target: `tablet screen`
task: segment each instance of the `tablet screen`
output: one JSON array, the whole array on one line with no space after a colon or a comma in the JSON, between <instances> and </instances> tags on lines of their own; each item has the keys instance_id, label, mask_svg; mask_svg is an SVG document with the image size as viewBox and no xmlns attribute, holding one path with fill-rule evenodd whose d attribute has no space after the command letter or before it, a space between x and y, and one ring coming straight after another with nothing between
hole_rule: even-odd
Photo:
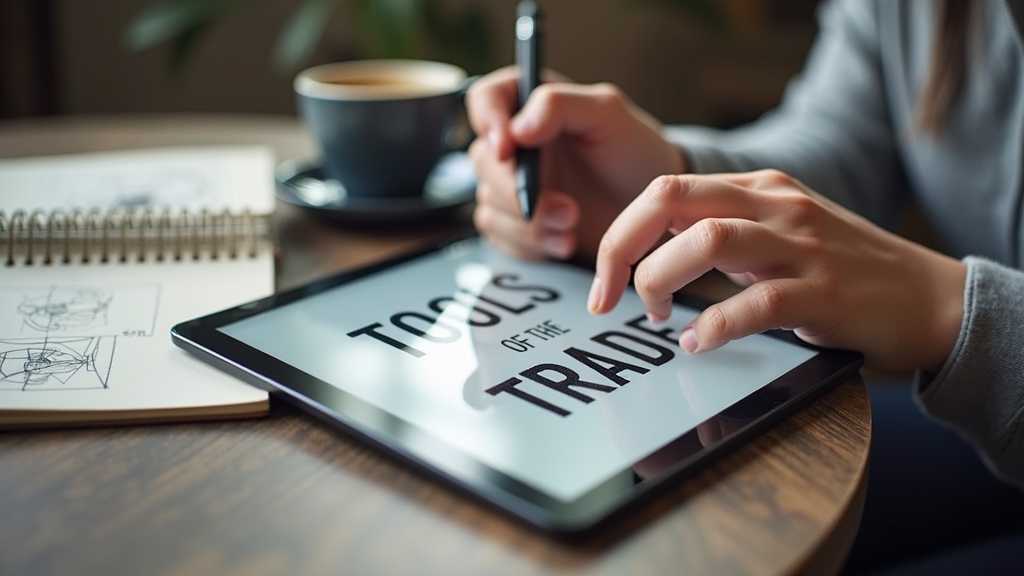
<instances>
[{"instance_id":1,"label":"tablet screen","mask_svg":"<svg viewBox=\"0 0 1024 576\"><path fill-rule=\"evenodd\" d=\"M603 316L589 315L585 306L593 272L558 263L532 263L510 258L474 238L218 327L222 333L302 371L436 437L490 467L565 503L580 497L820 352L760 334L746 338L709 353L691 356L680 351L677 334L699 311L677 304L669 321L657 325L648 320L638 296L629 290L615 310Z\"/></svg>"}]
</instances>

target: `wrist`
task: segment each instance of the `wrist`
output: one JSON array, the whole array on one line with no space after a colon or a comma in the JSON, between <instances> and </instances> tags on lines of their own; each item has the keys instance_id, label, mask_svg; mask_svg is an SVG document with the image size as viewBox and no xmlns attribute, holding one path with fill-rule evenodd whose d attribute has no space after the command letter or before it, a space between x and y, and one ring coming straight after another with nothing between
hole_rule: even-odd
<instances>
[{"instance_id":1,"label":"wrist","mask_svg":"<svg viewBox=\"0 0 1024 576\"><path fill-rule=\"evenodd\" d=\"M967 272L966 264L948 256L940 256L938 272L933 280L936 291L933 304L932 324L926 357L919 368L933 374L938 373L946 363L959 337L964 317L964 294Z\"/></svg>"},{"instance_id":2,"label":"wrist","mask_svg":"<svg viewBox=\"0 0 1024 576\"><path fill-rule=\"evenodd\" d=\"M678 163L678 168L675 174L685 174L690 172L690 163L685 150L680 146L672 145L675 149Z\"/></svg>"}]
</instances>

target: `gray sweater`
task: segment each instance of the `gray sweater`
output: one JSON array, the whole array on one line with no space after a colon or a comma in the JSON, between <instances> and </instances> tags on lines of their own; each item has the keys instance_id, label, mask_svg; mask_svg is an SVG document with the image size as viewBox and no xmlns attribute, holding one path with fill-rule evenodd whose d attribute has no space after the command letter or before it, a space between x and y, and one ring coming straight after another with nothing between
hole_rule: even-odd
<instances>
[{"instance_id":1,"label":"gray sweater","mask_svg":"<svg viewBox=\"0 0 1024 576\"><path fill-rule=\"evenodd\" d=\"M912 199L921 207L944 251L965 261L968 271L964 299L964 320L953 353L938 374L918 376L914 391L919 404L930 415L957 430L977 447L996 474L1024 489L1024 271L1024 204L1024 53L1019 32L1024 14L1020 0L988 0L972 34L966 79L939 138L918 133L912 125L916 103L928 73L934 30L934 3L929 0L830 0L820 9L820 33L803 73L791 83L779 108L748 126L730 131L680 126L668 127L667 136L684 150L695 173L733 172L772 167L790 173L817 191L889 228Z\"/></svg>"}]
</instances>

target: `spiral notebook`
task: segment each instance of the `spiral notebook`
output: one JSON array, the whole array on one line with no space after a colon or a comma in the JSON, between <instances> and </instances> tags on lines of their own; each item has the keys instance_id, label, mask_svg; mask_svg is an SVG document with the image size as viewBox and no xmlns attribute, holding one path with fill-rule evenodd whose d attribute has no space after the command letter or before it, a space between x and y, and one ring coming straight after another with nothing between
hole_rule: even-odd
<instances>
[{"instance_id":1,"label":"spiral notebook","mask_svg":"<svg viewBox=\"0 0 1024 576\"><path fill-rule=\"evenodd\" d=\"M261 147L188 147L0 160L0 428L65 426L253 417L267 413L268 395L196 360L170 344L169 330L176 322L265 296L273 291L273 261L268 222L274 203L272 151Z\"/></svg>"}]
</instances>

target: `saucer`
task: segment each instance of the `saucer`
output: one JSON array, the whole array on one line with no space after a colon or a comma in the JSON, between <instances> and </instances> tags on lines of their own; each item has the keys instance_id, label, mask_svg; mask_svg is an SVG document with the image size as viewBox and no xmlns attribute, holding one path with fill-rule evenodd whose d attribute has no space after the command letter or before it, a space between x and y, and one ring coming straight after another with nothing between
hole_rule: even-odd
<instances>
[{"instance_id":1,"label":"saucer","mask_svg":"<svg viewBox=\"0 0 1024 576\"><path fill-rule=\"evenodd\" d=\"M276 172L277 196L283 201L309 210L326 219L340 223L358 225L382 225L405 224L448 217L474 200L476 180L471 162L465 152L454 152L443 157L429 177L422 195L396 198L368 198L348 196L343 186L336 180L325 177L319 164L301 164L294 161L286 161L279 166Z\"/></svg>"}]
</instances>

